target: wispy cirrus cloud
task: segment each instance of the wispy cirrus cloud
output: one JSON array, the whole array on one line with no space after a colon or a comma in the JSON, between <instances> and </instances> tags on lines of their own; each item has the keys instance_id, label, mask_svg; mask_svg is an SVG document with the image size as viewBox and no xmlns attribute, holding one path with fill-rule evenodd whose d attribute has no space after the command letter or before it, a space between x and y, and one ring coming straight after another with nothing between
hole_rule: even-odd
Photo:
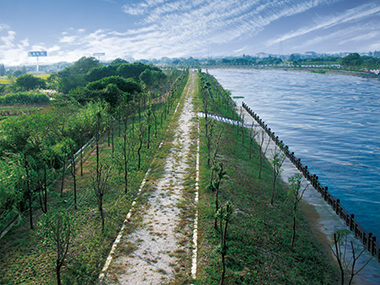
<instances>
[{"instance_id":1,"label":"wispy cirrus cloud","mask_svg":"<svg viewBox=\"0 0 380 285\"><path fill-rule=\"evenodd\" d=\"M173 52L175 56L180 56L190 51L205 51L207 43L218 44L222 44L250 37L258 33L271 23L279 19L301 13L319 5L331 3L335 1L322 0L310 1L281 1L277 0L271 1L256 0L244 1L233 0L215 1L207 1L203 0L189 1L168 0L154 1L147 0L134 5L123 5L123 11L128 14L133 15L140 16L138 24L144 27L146 31L143 39L138 39L138 43L143 43L144 47L151 46L157 52L162 44L162 50L170 51L173 44L178 48ZM148 31L150 26L154 26L154 30ZM150 54L148 49L144 50Z\"/></svg>"},{"instance_id":2,"label":"wispy cirrus cloud","mask_svg":"<svg viewBox=\"0 0 380 285\"><path fill-rule=\"evenodd\" d=\"M373 4L366 4L355 8L347 10L342 13L329 16L323 16L316 18L314 25L311 25L307 27L303 27L294 32L290 32L275 39L268 41L267 45L271 45L301 36L305 35L312 32L323 29L327 29L335 26L344 24L348 22L354 22L370 16L378 14L380 17L380 6Z\"/></svg>"},{"instance_id":3,"label":"wispy cirrus cloud","mask_svg":"<svg viewBox=\"0 0 380 285\"><path fill-rule=\"evenodd\" d=\"M377 33L374 28L366 30L353 27L355 23L380 14L380 5L374 0L360 0L366 3L343 5L348 0L188 0L138 0L131 3L119 6L118 22L114 29L111 24L104 28L100 24L91 29L87 26L73 26L54 33L54 40L47 44L41 43L37 44L19 35L9 25L0 23L0 61L7 60L6 53L12 50L25 55L28 49L40 48L48 51L49 56L43 60L56 61L74 61L83 56L92 56L93 53L101 51L106 53L104 60L109 60L119 57L149 58L172 57L206 56L211 47L211 56L230 55L245 53L256 54L252 51L267 51L281 43L288 41L293 48L310 47L335 40L337 46L354 44L367 34L373 41L368 43L368 47L373 47ZM102 0L114 8L118 1L110 0Z\"/></svg>"}]
</instances>

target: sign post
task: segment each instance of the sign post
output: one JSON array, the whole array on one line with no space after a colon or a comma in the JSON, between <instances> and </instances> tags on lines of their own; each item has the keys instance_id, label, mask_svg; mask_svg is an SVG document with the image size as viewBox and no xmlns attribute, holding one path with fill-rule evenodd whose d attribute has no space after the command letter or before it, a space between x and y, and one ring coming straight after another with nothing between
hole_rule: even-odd
<instances>
[{"instance_id":1,"label":"sign post","mask_svg":"<svg viewBox=\"0 0 380 285\"><path fill-rule=\"evenodd\" d=\"M103 56L105 56L105 53L100 52L98 53L93 53L94 58L95 57L98 57L99 62L100 61L100 57Z\"/></svg>"},{"instance_id":2,"label":"sign post","mask_svg":"<svg viewBox=\"0 0 380 285\"><path fill-rule=\"evenodd\" d=\"M28 57L36 57L37 59L37 72L39 72L39 68L38 57L42 56L45 57L47 56L47 51L29 51L28 53Z\"/></svg>"}]
</instances>

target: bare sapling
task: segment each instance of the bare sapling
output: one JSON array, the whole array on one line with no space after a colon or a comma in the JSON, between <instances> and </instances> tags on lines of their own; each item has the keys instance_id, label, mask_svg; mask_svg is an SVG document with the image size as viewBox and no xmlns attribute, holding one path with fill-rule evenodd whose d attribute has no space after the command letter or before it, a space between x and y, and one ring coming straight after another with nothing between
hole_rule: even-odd
<instances>
[{"instance_id":1,"label":"bare sapling","mask_svg":"<svg viewBox=\"0 0 380 285\"><path fill-rule=\"evenodd\" d=\"M263 165L264 158L267 152L270 142L269 137L265 146L265 134L264 130L261 130L260 144L259 147L259 171L258 178L261 178L262 169Z\"/></svg>"},{"instance_id":2,"label":"bare sapling","mask_svg":"<svg viewBox=\"0 0 380 285\"><path fill-rule=\"evenodd\" d=\"M138 136L139 146L137 151L138 157L138 170L140 170L141 164L141 151L143 144L143 140L145 131L144 128L143 123L140 123L140 126Z\"/></svg>"},{"instance_id":3,"label":"bare sapling","mask_svg":"<svg viewBox=\"0 0 380 285\"><path fill-rule=\"evenodd\" d=\"M254 120L252 123L250 134L250 138L249 155L249 159L253 158L252 157L252 149L253 143L257 134L259 133L254 130Z\"/></svg>"},{"instance_id":4,"label":"bare sapling","mask_svg":"<svg viewBox=\"0 0 380 285\"><path fill-rule=\"evenodd\" d=\"M218 137L215 148L212 158L211 163L211 169L210 180L210 184L212 184L214 171L214 167L216 159L216 156L219 148L221 136L222 134L222 130L221 130Z\"/></svg>"},{"instance_id":5,"label":"bare sapling","mask_svg":"<svg viewBox=\"0 0 380 285\"><path fill-rule=\"evenodd\" d=\"M272 161L272 166L273 170L272 172L273 176L272 191L270 203L272 206L274 201L274 196L276 185L278 178L281 174L283 171L282 166L286 158L285 154L280 150L276 147L275 148L274 153Z\"/></svg>"},{"instance_id":6,"label":"bare sapling","mask_svg":"<svg viewBox=\"0 0 380 285\"><path fill-rule=\"evenodd\" d=\"M303 176L299 173L298 173L288 178L288 182L290 183L290 188L288 194L292 199L293 205L293 217L292 232L291 247L293 247L295 239L296 231L296 218L297 214L298 206L303 197L303 196L309 185L309 184L303 187Z\"/></svg>"},{"instance_id":7,"label":"bare sapling","mask_svg":"<svg viewBox=\"0 0 380 285\"><path fill-rule=\"evenodd\" d=\"M228 225L231 219L233 212L233 208L232 204L229 200L223 207L219 208L215 216L216 219L219 219L220 241L220 245L219 249L221 254L222 262L222 269L221 278L219 283L220 285L224 284L225 275L226 269L226 262L225 258L227 253L227 235Z\"/></svg>"},{"instance_id":8,"label":"bare sapling","mask_svg":"<svg viewBox=\"0 0 380 285\"><path fill-rule=\"evenodd\" d=\"M348 272L349 278L348 284L351 285L355 276L361 272L368 264L373 258L373 256L368 259L362 266L359 270L355 271L356 263L361 256L367 249L359 249L359 246L355 247L353 240L348 241L348 236L350 233L350 231L346 229L342 229L334 232L333 235L333 247L329 245L331 251L335 257L338 263L340 271L341 277L341 285L344 285L345 281L345 273ZM350 254L346 251L351 250L351 256L349 259L346 255Z\"/></svg>"},{"instance_id":9,"label":"bare sapling","mask_svg":"<svg viewBox=\"0 0 380 285\"><path fill-rule=\"evenodd\" d=\"M72 238L74 235L74 224L72 218L67 212L63 211L61 212L55 212L49 216L45 214L40 220L39 225L39 233L43 240L44 244L50 247L55 251L56 255L55 269L56 271L57 284L61 285L61 270L66 258L69 251L69 248L72 243Z\"/></svg>"},{"instance_id":10,"label":"bare sapling","mask_svg":"<svg viewBox=\"0 0 380 285\"><path fill-rule=\"evenodd\" d=\"M70 171L72 178L73 176L73 181L74 199L74 206L76 210L77 208L77 195L76 178L76 162L75 157L73 152L71 159L71 164Z\"/></svg>"},{"instance_id":11,"label":"bare sapling","mask_svg":"<svg viewBox=\"0 0 380 285\"><path fill-rule=\"evenodd\" d=\"M105 222L103 204L103 199L105 194L108 189L108 181L111 175L112 170L112 166L109 162L105 162L99 164L96 175L91 176L92 182L92 186L96 195L98 204L98 209L100 214L101 220L102 225L101 232L104 233L104 226Z\"/></svg>"},{"instance_id":12,"label":"bare sapling","mask_svg":"<svg viewBox=\"0 0 380 285\"><path fill-rule=\"evenodd\" d=\"M217 213L219 209L219 198L220 184L222 180L226 175L226 171L224 170L223 163L219 163L219 165L214 167L217 172L217 174L216 178L211 185L212 190L215 192L215 213ZM217 218L215 215L214 228L217 229Z\"/></svg>"}]
</instances>

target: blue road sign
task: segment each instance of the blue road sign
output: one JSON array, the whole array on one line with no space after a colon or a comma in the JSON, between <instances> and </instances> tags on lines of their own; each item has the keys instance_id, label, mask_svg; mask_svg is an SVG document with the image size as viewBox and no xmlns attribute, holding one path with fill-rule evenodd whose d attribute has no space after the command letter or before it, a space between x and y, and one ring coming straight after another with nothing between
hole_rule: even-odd
<instances>
[{"instance_id":1,"label":"blue road sign","mask_svg":"<svg viewBox=\"0 0 380 285\"><path fill-rule=\"evenodd\" d=\"M28 51L28 56L30 57L34 57L47 56L47 51L30 51L29 53Z\"/></svg>"}]
</instances>

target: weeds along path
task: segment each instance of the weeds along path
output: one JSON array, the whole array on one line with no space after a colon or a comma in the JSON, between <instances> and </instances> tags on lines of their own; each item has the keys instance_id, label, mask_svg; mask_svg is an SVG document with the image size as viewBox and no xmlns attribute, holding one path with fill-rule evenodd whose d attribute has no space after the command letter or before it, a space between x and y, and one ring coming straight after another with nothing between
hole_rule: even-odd
<instances>
[{"instance_id":1,"label":"weeds along path","mask_svg":"<svg viewBox=\"0 0 380 285\"><path fill-rule=\"evenodd\" d=\"M146 178L147 183L142 190L142 196L147 195L143 202L138 201L129 221L133 225L134 229L123 235L108 269L103 283L110 284L151 284L172 283L179 279L182 280L191 278L192 230L195 210L194 199L194 187L188 187L190 179L194 180L192 176L195 157L194 151L197 138L193 138L194 130L197 130L196 115L192 101L196 86L196 75L191 73L179 105L172 127L168 129L173 138L166 140L163 144L161 154L156 159L156 163L163 163L159 174L154 170L150 171Z\"/></svg>"}]
</instances>

